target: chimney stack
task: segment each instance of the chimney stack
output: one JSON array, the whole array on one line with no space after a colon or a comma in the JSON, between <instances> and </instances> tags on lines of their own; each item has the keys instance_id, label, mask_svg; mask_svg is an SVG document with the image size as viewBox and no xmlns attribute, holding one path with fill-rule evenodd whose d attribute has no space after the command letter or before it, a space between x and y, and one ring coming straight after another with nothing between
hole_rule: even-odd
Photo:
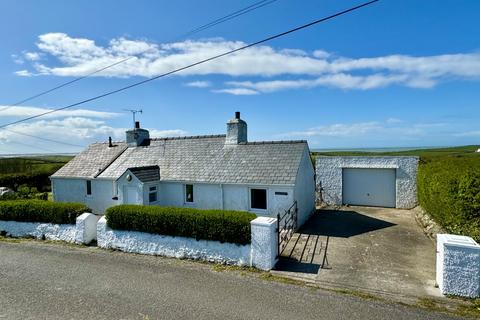
<instances>
[{"instance_id":1,"label":"chimney stack","mask_svg":"<svg viewBox=\"0 0 480 320\"><path fill-rule=\"evenodd\" d=\"M227 132L226 137L225 144L230 145L235 145L241 143L247 143L247 123L240 118L240 112L236 111L235 114L235 118L228 121L227 124Z\"/></svg>"},{"instance_id":2,"label":"chimney stack","mask_svg":"<svg viewBox=\"0 0 480 320\"><path fill-rule=\"evenodd\" d=\"M128 147L144 146L148 146L150 143L149 131L145 129L140 128L140 124L138 120L135 123L135 128L130 130L126 130L126 140Z\"/></svg>"}]
</instances>

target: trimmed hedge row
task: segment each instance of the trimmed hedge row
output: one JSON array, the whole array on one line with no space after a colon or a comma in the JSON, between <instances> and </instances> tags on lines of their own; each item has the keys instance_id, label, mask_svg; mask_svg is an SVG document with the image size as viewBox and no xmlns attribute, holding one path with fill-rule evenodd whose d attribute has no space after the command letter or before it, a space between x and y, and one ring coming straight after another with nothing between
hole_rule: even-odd
<instances>
[{"instance_id":1,"label":"trimmed hedge row","mask_svg":"<svg viewBox=\"0 0 480 320\"><path fill-rule=\"evenodd\" d=\"M85 212L90 212L89 208L82 204L76 203L64 203L35 200L13 200L9 201L0 201L0 220L26 222L39 222L59 224L76 224L76 218Z\"/></svg>"},{"instance_id":2,"label":"trimmed hedge row","mask_svg":"<svg viewBox=\"0 0 480 320\"><path fill-rule=\"evenodd\" d=\"M127 205L119 205L107 209L106 214L107 224L111 229L138 231L171 236L179 236L200 239L241 244L248 244L251 240L251 233L250 222L256 218L256 214L240 211L210 210L202 210L190 208L182 208L151 206Z\"/></svg>"},{"instance_id":3,"label":"trimmed hedge row","mask_svg":"<svg viewBox=\"0 0 480 320\"><path fill-rule=\"evenodd\" d=\"M478 241L480 241L480 157L443 157L425 161L420 165L417 179L418 199L421 206L439 223L445 228L447 232L471 236Z\"/></svg>"}]
</instances>

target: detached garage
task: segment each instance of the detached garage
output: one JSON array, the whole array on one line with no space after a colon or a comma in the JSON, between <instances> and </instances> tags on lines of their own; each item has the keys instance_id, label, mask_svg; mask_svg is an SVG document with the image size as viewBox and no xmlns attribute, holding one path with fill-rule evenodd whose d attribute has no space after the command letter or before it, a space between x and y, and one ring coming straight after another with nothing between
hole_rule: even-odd
<instances>
[{"instance_id":1,"label":"detached garage","mask_svg":"<svg viewBox=\"0 0 480 320\"><path fill-rule=\"evenodd\" d=\"M417 205L416 187L416 179L418 163L418 157L351 157L324 156L316 158L316 179L318 200L329 205L350 205L404 208L411 208Z\"/></svg>"}]
</instances>

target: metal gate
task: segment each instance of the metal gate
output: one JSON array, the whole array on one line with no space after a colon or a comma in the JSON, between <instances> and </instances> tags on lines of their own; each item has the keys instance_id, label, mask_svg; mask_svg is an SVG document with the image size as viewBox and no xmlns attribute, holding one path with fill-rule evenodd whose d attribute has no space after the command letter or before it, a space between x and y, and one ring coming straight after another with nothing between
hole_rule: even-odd
<instances>
[{"instance_id":1,"label":"metal gate","mask_svg":"<svg viewBox=\"0 0 480 320\"><path fill-rule=\"evenodd\" d=\"M287 209L283 215L277 213L277 222L278 244L278 256L280 256L283 251L297 228L298 218L298 212L297 201L293 201L295 202Z\"/></svg>"}]
</instances>

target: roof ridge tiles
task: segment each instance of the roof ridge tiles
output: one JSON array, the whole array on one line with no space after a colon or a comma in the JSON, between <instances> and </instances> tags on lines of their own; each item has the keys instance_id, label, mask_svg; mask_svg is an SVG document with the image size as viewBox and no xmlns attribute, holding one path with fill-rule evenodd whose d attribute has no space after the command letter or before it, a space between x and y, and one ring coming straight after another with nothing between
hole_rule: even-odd
<instances>
[{"instance_id":1,"label":"roof ridge tiles","mask_svg":"<svg viewBox=\"0 0 480 320\"><path fill-rule=\"evenodd\" d=\"M154 141L173 140L177 140L196 139L215 138L223 138L227 136L224 134L218 134L216 135L199 135L189 136L169 137L152 138L149 140Z\"/></svg>"},{"instance_id":2,"label":"roof ridge tiles","mask_svg":"<svg viewBox=\"0 0 480 320\"><path fill-rule=\"evenodd\" d=\"M241 145L254 145L273 144L283 144L302 143L307 143L307 141L305 140L278 140L276 141L257 141L238 143Z\"/></svg>"}]
</instances>

